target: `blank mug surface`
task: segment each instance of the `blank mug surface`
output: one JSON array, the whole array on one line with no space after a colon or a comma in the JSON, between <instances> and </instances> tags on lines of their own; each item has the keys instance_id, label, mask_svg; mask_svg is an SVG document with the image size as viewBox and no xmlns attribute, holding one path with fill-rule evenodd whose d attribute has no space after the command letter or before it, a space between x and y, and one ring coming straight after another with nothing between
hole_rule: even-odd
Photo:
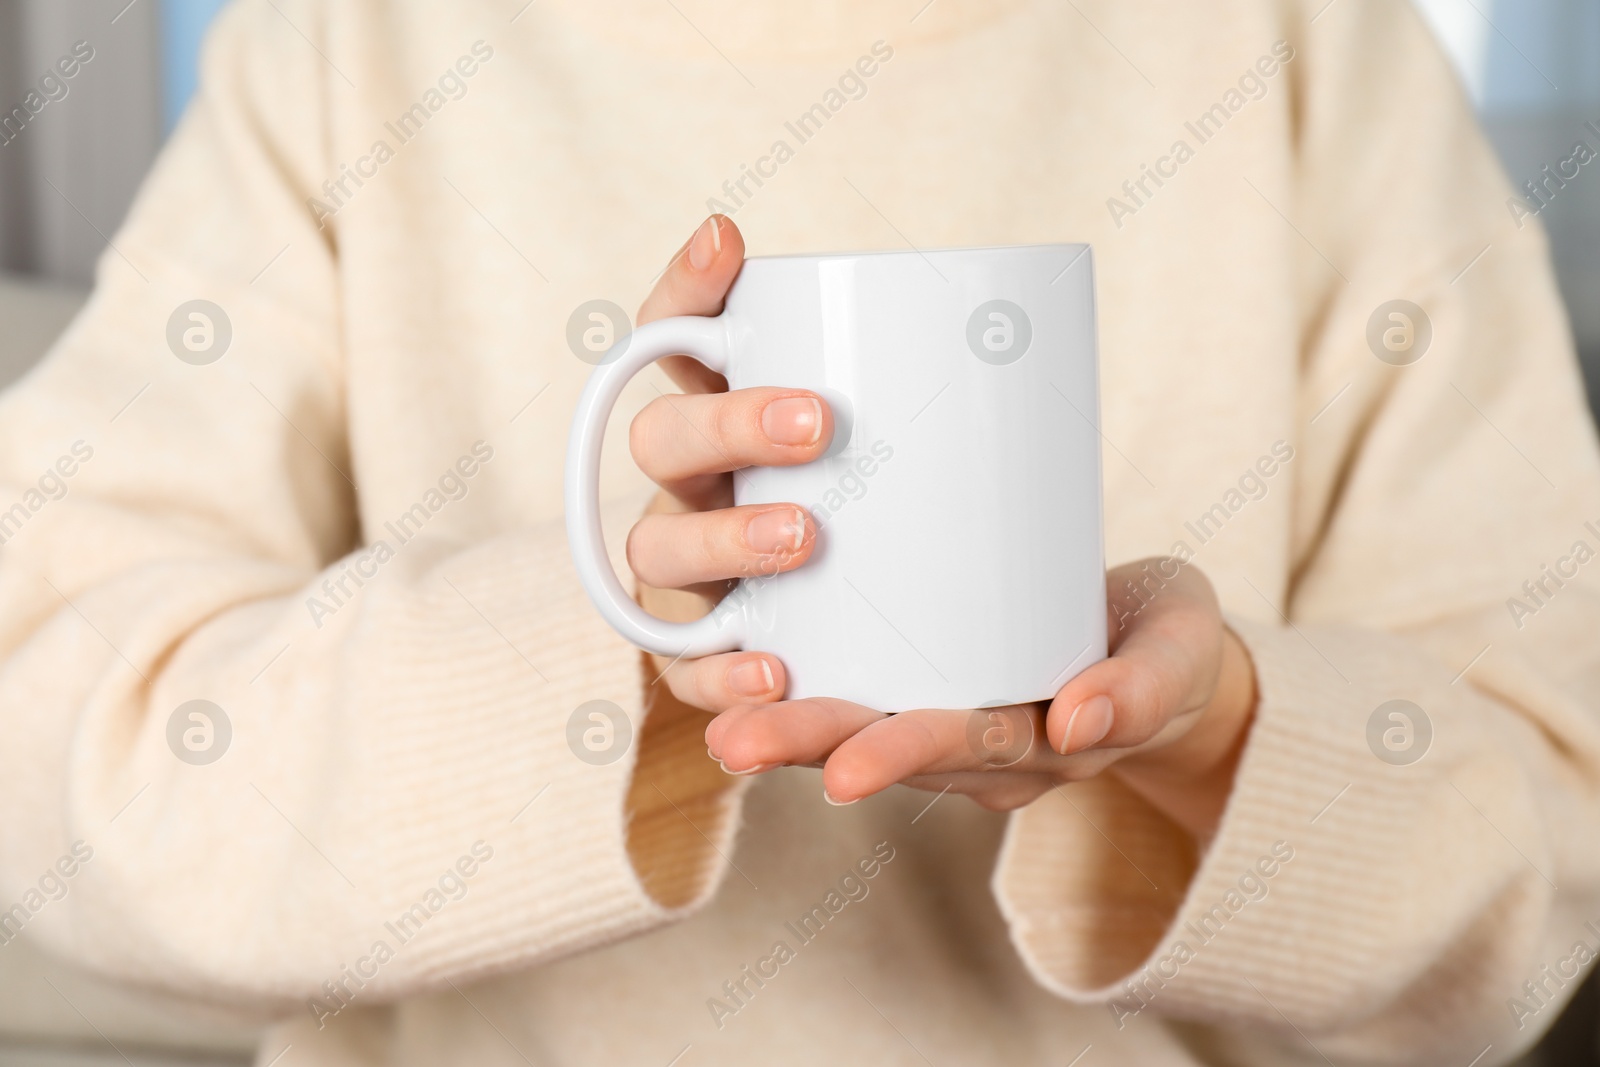
<instances>
[{"instance_id":1,"label":"blank mug surface","mask_svg":"<svg viewBox=\"0 0 1600 1067\"><path fill-rule=\"evenodd\" d=\"M1001 248L752 258L746 262L719 319L667 321L711 323L682 347L726 372L731 389L776 385L814 390L829 400L838 426L827 457L802 467L745 469L733 476L737 504L792 502L808 508L820 530L812 558L793 572L745 579L696 631L660 627L641 635L611 619L627 637L669 656L715 630L716 645L772 652L789 670L789 698L836 696L885 711L982 707L1050 698L1071 676L1106 656L1106 608L1101 507L1099 418L1092 257L1084 244ZM601 601L580 557L580 575Z\"/></svg>"}]
</instances>

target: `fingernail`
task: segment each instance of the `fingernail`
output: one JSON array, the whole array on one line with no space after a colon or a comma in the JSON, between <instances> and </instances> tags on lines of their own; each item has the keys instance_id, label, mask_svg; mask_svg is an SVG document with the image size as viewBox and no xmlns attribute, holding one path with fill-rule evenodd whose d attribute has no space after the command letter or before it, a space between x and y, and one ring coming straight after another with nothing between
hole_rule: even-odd
<instances>
[{"instance_id":1,"label":"fingernail","mask_svg":"<svg viewBox=\"0 0 1600 1067\"><path fill-rule=\"evenodd\" d=\"M718 223L715 217L708 217L697 230L690 244L688 256L691 267L696 270L705 270L720 250L720 236Z\"/></svg>"},{"instance_id":2,"label":"fingernail","mask_svg":"<svg viewBox=\"0 0 1600 1067\"><path fill-rule=\"evenodd\" d=\"M708 757L714 761L721 763L719 758L715 754L713 750L708 746L707 753L708 751Z\"/></svg>"},{"instance_id":3,"label":"fingernail","mask_svg":"<svg viewBox=\"0 0 1600 1067\"><path fill-rule=\"evenodd\" d=\"M824 798L830 805L837 806L848 806L858 802L860 797L847 801L842 801L835 799L824 787Z\"/></svg>"},{"instance_id":4,"label":"fingernail","mask_svg":"<svg viewBox=\"0 0 1600 1067\"><path fill-rule=\"evenodd\" d=\"M797 509L790 508L760 513L750 520L746 529L746 542L753 551L765 555L788 551L798 551L803 543L805 532L805 519L803 513ZM769 672L767 689L771 685Z\"/></svg>"},{"instance_id":5,"label":"fingernail","mask_svg":"<svg viewBox=\"0 0 1600 1067\"><path fill-rule=\"evenodd\" d=\"M780 763L764 763L742 770L735 770L729 769L725 764L721 767L726 773L736 776L748 776L762 773L780 766Z\"/></svg>"},{"instance_id":6,"label":"fingernail","mask_svg":"<svg viewBox=\"0 0 1600 1067\"><path fill-rule=\"evenodd\" d=\"M1061 750L1062 754L1070 754L1084 750L1100 742L1109 732L1113 724L1114 706L1110 698L1104 695L1098 695L1078 705L1069 718Z\"/></svg>"},{"instance_id":7,"label":"fingernail","mask_svg":"<svg viewBox=\"0 0 1600 1067\"><path fill-rule=\"evenodd\" d=\"M814 445L820 438L823 423L821 403L814 398L791 397L776 400L768 404L762 414L762 429L771 442L781 445L801 446Z\"/></svg>"},{"instance_id":8,"label":"fingernail","mask_svg":"<svg viewBox=\"0 0 1600 1067\"><path fill-rule=\"evenodd\" d=\"M731 690L745 696L759 696L771 692L775 686L774 676L769 664L763 657L743 662L729 670L727 682Z\"/></svg>"}]
</instances>

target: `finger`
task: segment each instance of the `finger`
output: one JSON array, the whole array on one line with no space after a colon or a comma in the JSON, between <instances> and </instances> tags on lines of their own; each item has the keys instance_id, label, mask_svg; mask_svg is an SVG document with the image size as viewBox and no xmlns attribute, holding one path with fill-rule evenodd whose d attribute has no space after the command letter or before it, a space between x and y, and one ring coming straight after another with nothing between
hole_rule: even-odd
<instances>
[{"instance_id":1,"label":"finger","mask_svg":"<svg viewBox=\"0 0 1600 1067\"><path fill-rule=\"evenodd\" d=\"M870 723L882 718L882 713L845 701L833 699L810 699L747 707L737 707L722 713L707 726L706 738L709 749L728 769L736 772L759 766L784 764L801 765L825 759L838 745Z\"/></svg>"},{"instance_id":2,"label":"finger","mask_svg":"<svg viewBox=\"0 0 1600 1067\"><path fill-rule=\"evenodd\" d=\"M726 294L743 262L745 249L741 233L731 219L721 215L712 215L704 221L672 258L639 309L637 320L640 325L663 318L682 315L714 316L721 312ZM662 367L677 384L687 392L720 392L726 389L725 379L689 356L672 356L660 361Z\"/></svg>"},{"instance_id":3,"label":"finger","mask_svg":"<svg viewBox=\"0 0 1600 1067\"><path fill-rule=\"evenodd\" d=\"M1110 753L1094 753L1065 757L1053 751L1046 740L1042 707L1036 703L970 711L921 710L902 713L872 724L841 743L827 761L824 789L835 803L849 803L895 784L924 780L964 781L989 778L990 797L1008 802L1023 793L1003 786L1002 779L1025 779L1036 782L1076 781L1095 776L1117 757ZM976 797L974 789L959 789Z\"/></svg>"},{"instance_id":4,"label":"finger","mask_svg":"<svg viewBox=\"0 0 1600 1067\"><path fill-rule=\"evenodd\" d=\"M816 394L802 390L762 387L715 394L662 395L650 403L635 418L630 429L630 451L643 473L679 497L706 493L717 475L749 466L784 466L808 463L824 454L833 433L833 420L827 404Z\"/></svg>"},{"instance_id":5,"label":"finger","mask_svg":"<svg viewBox=\"0 0 1600 1067\"><path fill-rule=\"evenodd\" d=\"M1052 750L1076 754L1089 748L1128 749L1150 742L1182 717L1199 708L1215 686L1223 631L1209 583L1191 589L1175 583L1152 599L1124 629L1113 655L1071 679L1052 702L1045 726Z\"/></svg>"},{"instance_id":6,"label":"finger","mask_svg":"<svg viewBox=\"0 0 1600 1067\"><path fill-rule=\"evenodd\" d=\"M815 543L815 531L804 508L786 504L744 506L714 511L646 515L631 529L627 541L627 560L635 575L648 587L679 588L723 579L776 574L798 567L809 557Z\"/></svg>"},{"instance_id":7,"label":"finger","mask_svg":"<svg viewBox=\"0 0 1600 1067\"><path fill-rule=\"evenodd\" d=\"M1027 705L1010 709L984 709L972 712L933 710L908 711L876 721L840 743L827 762L824 775L825 790L836 803L849 803L912 777L1004 770L1020 774L1039 773L1059 766L1064 760L1043 745L1037 710ZM1002 743L989 735L999 720L1010 737Z\"/></svg>"},{"instance_id":8,"label":"finger","mask_svg":"<svg viewBox=\"0 0 1600 1067\"><path fill-rule=\"evenodd\" d=\"M661 676L671 693L682 702L712 712L723 712L730 707L774 701L781 698L787 681L783 666L775 657L762 653L735 652L709 656L698 659L680 659L669 664Z\"/></svg>"}]
</instances>

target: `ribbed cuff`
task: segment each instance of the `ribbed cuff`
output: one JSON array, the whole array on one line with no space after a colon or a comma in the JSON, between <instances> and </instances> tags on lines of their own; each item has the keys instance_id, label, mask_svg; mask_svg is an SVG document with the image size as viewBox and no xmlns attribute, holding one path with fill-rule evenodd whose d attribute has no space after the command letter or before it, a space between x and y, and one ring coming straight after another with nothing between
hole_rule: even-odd
<instances>
[{"instance_id":1,"label":"ribbed cuff","mask_svg":"<svg viewBox=\"0 0 1600 1067\"><path fill-rule=\"evenodd\" d=\"M1309 1030L1358 1013L1394 994L1375 975L1375 962L1384 958L1396 898L1380 888L1396 859L1416 847L1417 823L1398 814L1421 802L1432 776L1382 761L1366 744L1366 717L1405 682L1382 665L1361 678L1363 641L1318 635L1319 649L1301 631L1229 619L1254 659L1260 696L1256 716L1218 832L1202 858L1184 833L1115 779L1102 779L1054 792L1013 816L993 885L1019 951L1039 983L1066 999L1103 1004L1121 1024L1143 1012L1200 1019L1255 1018L1276 1027L1286 1016Z\"/></svg>"},{"instance_id":2,"label":"ribbed cuff","mask_svg":"<svg viewBox=\"0 0 1600 1067\"><path fill-rule=\"evenodd\" d=\"M355 776L386 784L366 798L371 883L356 883L374 902L373 937L395 942L396 918L429 897L463 856L479 859L460 899L447 899L382 969L381 984L409 990L531 965L622 938L680 917L709 899L731 852L740 790L708 757L693 718L659 693L649 700L640 654L617 637L595 613L573 572L563 534L553 524L453 555L417 575L413 593L385 609L388 675L379 685L386 703L373 736L352 741L350 751L377 764ZM609 518L608 541L616 541L639 512L630 501ZM629 802L642 793L659 805Z\"/></svg>"}]
</instances>

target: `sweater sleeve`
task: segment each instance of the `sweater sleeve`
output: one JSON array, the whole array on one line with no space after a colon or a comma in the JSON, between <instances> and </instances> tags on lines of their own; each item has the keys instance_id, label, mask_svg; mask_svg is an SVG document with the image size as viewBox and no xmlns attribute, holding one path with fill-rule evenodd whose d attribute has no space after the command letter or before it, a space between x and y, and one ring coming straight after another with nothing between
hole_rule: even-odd
<instances>
[{"instance_id":1,"label":"sweater sleeve","mask_svg":"<svg viewBox=\"0 0 1600 1067\"><path fill-rule=\"evenodd\" d=\"M1112 776L1056 791L1012 817L994 885L1018 949L1041 984L1072 1001L1101 1004L1121 1029L1169 1017L1216 1025L1197 1031L1219 1061L1378 1063L1507 1062L1558 1015L1600 943L1600 667L1600 460L1541 232L1508 211L1509 188L1410 5L1345 0L1315 23L1296 7L1288 35L1299 52L1295 157L1273 199L1297 205L1304 299L1292 565L1285 574L1210 574L1257 669L1260 705L1217 836L1200 849ZM1366 338L1374 309L1398 297L1422 306L1433 335L1420 361L1379 362ZM1267 604L1245 582L1284 594Z\"/></svg>"},{"instance_id":2,"label":"sweater sleeve","mask_svg":"<svg viewBox=\"0 0 1600 1067\"><path fill-rule=\"evenodd\" d=\"M575 578L559 521L458 542L418 535L354 596L348 570L370 573L356 503L361 466L346 440L335 227L319 231L305 202L325 176L325 94L349 91L328 55L328 5L245 0L225 12L208 45L203 90L102 261L92 302L43 364L0 399L0 796L0 943L26 935L96 971L269 1015L372 1003L539 962L633 934L678 917L708 897L732 832L730 787L659 753L680 751L697 731L647 713L640 659L596 617ZM613 548L639 500L610 513Z\"/></svg>"}]
</instances>

